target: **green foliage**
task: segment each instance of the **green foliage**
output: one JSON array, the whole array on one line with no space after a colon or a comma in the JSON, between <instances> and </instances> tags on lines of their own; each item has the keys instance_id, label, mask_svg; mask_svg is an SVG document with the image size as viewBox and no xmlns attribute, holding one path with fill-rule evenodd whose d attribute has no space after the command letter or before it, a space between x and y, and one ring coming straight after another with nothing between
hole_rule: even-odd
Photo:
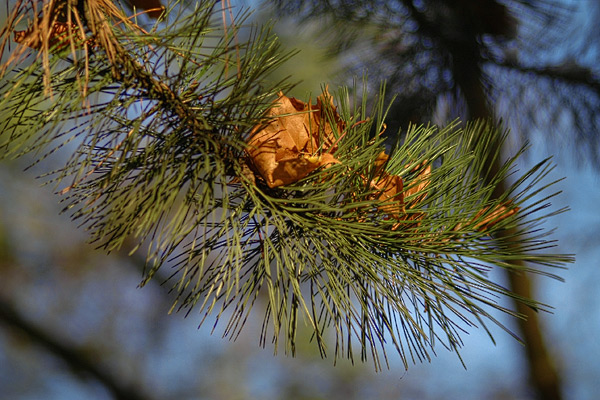
<instances>
[{"instance_id":1,"label":"green foliage","mask_svg":"<svg viewBox=\"0 0 600 400\"><path fill-rule=\"evenodd\" d=\"M259 123L283 83L270 83L263 78L285 60L268 28L254 29L244 41L238 27L219 24L220 10L215 2L201 2L191 11L171 16L145 34L134 27L115 29L105 39L114 45L110 58L101 40L94 51L69 48L51 50L48 60L33 51L26 66L6 72L0 87L0 148L6 157L36 152L41 159L62 148L71 155L64 167L47 175L58 186L66 210L90 232L91 238L106 250L119 249L132 238L148 252L146 281L167 264L173 268L173 288L178 294L174 309L187 309L226 319L224 334L236 338L260 295L266 302L261 342L284 340L284 350L294 354L298 324L308 324L322 355L331 354L327 344L335 337L334 357L353 357L357 345L362 361L371 357L377 368L387 362L386 350L393 346L405 362L426 359L437 342L455 351L461 346L460 332L468 326L496 320L490 312L504 309L496 299L513 294L487 278L490 268L518 269L517 260L525 260L534 272L544 272L572 261L570 256L546 253L551 244L539 224L553 213L543 213L552 194L540 196L550 186L542 181L552 167L547 159L519 177L500 199L491 195L497 184L513 173L516 155L497 172L485 171L490 157L497 157L504 134L485 122L439 128L411 126L405 139L392 149L384 171L402 177L407 191L421 183L417 167L425 163L433 165L425 187L407 197L403 213L390 213L385 207L398 207L398 200L383 201L371 183L382 174L373 165L385 147L379 133L384 130L383 88L378 103L367 107L365 93L356 88L339 90L334 96L345 130L330 122L339 143L335 155L340 163L317 171L292 184L272 189L253 171L245 151L251 129ZM518 211L489 224L495 210L506 206ZM513 229L515 234L494 239L495 231ZM541 306L530 299L520 299L535 307Z\"/></svg>"}]
</instances>

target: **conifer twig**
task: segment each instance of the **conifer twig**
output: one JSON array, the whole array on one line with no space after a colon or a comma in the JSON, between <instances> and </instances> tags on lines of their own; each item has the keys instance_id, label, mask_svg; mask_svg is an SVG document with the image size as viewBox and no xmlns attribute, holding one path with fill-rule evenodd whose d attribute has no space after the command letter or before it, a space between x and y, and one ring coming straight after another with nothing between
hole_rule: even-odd
<instances>
[{"instance_id":1,"label":"conifer twig","mask_svg":"<svg viewBox=\"0 0 600 400\"><path fill-rule=\"evenodd\" d=\"M133 25L107 0L85 2L86 34L99 48L83 60L68 55L74 50L48 46L47 58L35 56L30 67L8 72L0 86L0 107L8 111L0 122L0 147L7 155L46 151L42 158L70 145L70 156L64 167L50 175L56 184L73 181L63 189L65 208L88 229L101 248L115 250L134 237L138 243L132 250L147 249L144 285L161 267L172 266L172 289L177 295L173 310L198 310L206 318L225 319L224 336L238 337L251 310L260 303L265 313L259 342L265 344L269 336L276 349L282 338L285 352L295 354L298 323L308 324L321 354L353 359L357 347L361 360L371 359L377 369L388 363L386 352L393 347L407 367L409 361L428 359L437 344L458 352L462 330L491 321L506 329L491 312L508 312L497 298L515 295L488 278L489 269L528 270L553 276L552 270L572 261L569 255L546 253L550 242L538 225L554 213L543 212L554 193L538 197L552 185L543 181L552 168L548 159L518 177L506 193L493 197L493 188L509 175L520 152L490 174L487 170L488 160L498 157L498 144L507 136L485 122L439 127L412 126L405 139L387 152L380 133L385 129L384 87L368 112L366 89L346 88L319 96L316 104L285 96L281 82L270 82L266 75L285 59L268 29L255 30L246 42L238 42L237 24L230 35L227 23L215 24L225 13L225 5L203 1L193 13L186 14L150 34ZM230 55L236 57L238 74L228 76ZM89 75L83 91L78 77L83 67ZM492 240L495 232L513 229L515 234ZM544 308L532 299L518 299L528 305ZM46 87L58 94L51 99L44 97ZM524 232L530 232L527 240L512 240ZM525 260L529 267L519 267L514 260Z\"/></svg>"}]
</instances>

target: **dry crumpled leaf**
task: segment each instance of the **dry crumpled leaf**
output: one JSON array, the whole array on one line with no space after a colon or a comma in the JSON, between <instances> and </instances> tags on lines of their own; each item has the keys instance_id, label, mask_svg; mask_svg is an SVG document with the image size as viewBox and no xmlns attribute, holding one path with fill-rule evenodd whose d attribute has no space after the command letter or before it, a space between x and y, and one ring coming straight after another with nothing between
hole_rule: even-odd
<instances>
[{"instance_id":1,"label":"dry crumpled leaf","mask_svg":"<svg viewBox=\"0 0 600 400\"><path fill-rule=\"evenodd\" d=\"M334 121L337 125L337 132L343 131L344 125L336 111L330 94L326 91L317 98L317 104L313 105L285 96L281 93L269 110L267 116L273 118L268 124L256 126L252 131L249 141L248 153L255 168L265 180L268 186L272 188L293 183L305 177L317 168L340 162L332 155L337 149L336 137L329 121Z\"/></svg>"},{"instance_id":2,"label":"dry crumpled leaf","mask_svg":"<svg viewBox=\"0 0 600 400\"><path fill-rule=\"evenodd\" d=\"M413 182L411 182L405 190L402 177L385 173L384 167L389 157L385 152L381 152L374 162L376 177L370 183L371 187L379 191L377 199L385 203L378 209L391 217L400 220L420 221L426 216L424 212L413 213L408 217L405 210L418 208L419 203L423 202L427 195L426 190L430 183L431 165L426 161L413 168L411 172L419 171ZM487 231L501 221L519 212L519 207L514 207L510 201L496 207L490 212L490 207L483 207L470 222L475 224L474 229L481 232ZM452 229L456 231L461 229L465 224L458 224ZM393 225L392 230L398 229L402 223ZM484 219L480 218L487 214ZM414 222L409 225L414 226Z\"/></svg>"},{"instance_id":3,"label":"dry crumpled leaf","mask_svg":"<svg viewBox=\"0 0 600 400\"><path fill-rule=\"evenodd\" d=\"M248 152L250 160L254 168L264 179L269 187L273 188L295 182L305 177L317 168L340 162L334 156L338 140L329 121L335 121L337 133L343 132L345 127L336 111L329 93L325 90L314 105L281 94L269 109L267 116L272 118L267 124L255 126L250 135ZM410 172L418 174L407 183L401 176L387 173L384 169L389 157L383 150L375 159L373 177L370 181L365 177L365 184L375 191L374 198L382 203L377 209L383 213L386 219L394 218L399 221L391 227L393 231L403 226L418 226L426 214L420 211L407 214L407 209L418 210L420 204L425 200L431 180L432 165L427 159L414 167ZM487 231L499 222L518 212L519 208L506 203L490 211L488 206L479 211L471 221L477 231ZM457 224L452 230L459 231L464 224Z\"/></svg>"},{"instance_id":4,"label":"dry crumpled leaf","mask_svg":"<svg viewBox=\"0 0 600 400\"><path fill-rule=\"evenodd\" d=\"M426 160L420 164L413 168L414 169L410 172L419 171L414 183L411 184L409 188L405 192L405 198L411 197L411 205L420 203L425 199L426 195L425 191L429 185L430 181L431 171L431 166Z\"/></svg>"},{"instance_id":5,"label":"dry crumpled leaf","mask_svg":"<svg viewBox=\"0 0 600 400\"><path fill-rule=\"evenodd\" d=\"M48 33L48 46L53 48L56 44L58 49L62 49L69 44L69 34L73 35L77 40L81 40L82 37L80 28L76 25L58 21L54 21ZM14 32L14 41L33 49L39 50L43 46L44 35L42 27L42 23L35 23L26 30ZM87 43L91 43L90 39Z\"/></svg>"},{"instance_id":6,"label":"dry crumpled leaf","mask_svg":"<svg viewBox=\"0 0 600 400\"><path fill-rule=\"evenodd\" d=\"M431 166L424 162L415 167L412 171L420 170L414 182L411 182L408 189L404 189L404 179L398 175L391 175L384 171L384 167L389 157L385 152L381 152L374 162L375 170L375 177L370 183L371 187L379 191L377 199L387 203L379 208L389 216L398 219L405 219L406 208L412 208L425 199L427 186L429 185L429 178L431 174ZM412 214L409 219L414 220L422 219L424 215L422 212L417 214ZM411 198L410 203L406 204L405 199Z\"/></svg>"},{"instance_id":7,"label":"dry crumpled leaf","mask_svg":"<svg viewBox=\"0 0 600 400\"><path fill-rule=\"evenodd\" d=\"M403 181L401 177L397 175L391 175L384 171L384 167L389 157L385 152L381 152L374 161L375 173L375 178L371 180L370 187L380 192L379 193L377 199L387 204L383 205L379 209L390 216L398 218L404 214L404 200Z\"/></svg>"},{"instance_id":8,"label":"dry crumpled leaf","mask_svg":"<svg viewBox=\"0 0 600 400\"><path fill-rule=\"evenodd\" d=\"M501 221L517 213L520 208L512 205L511 202L508 202L503 205L499 205L482 220L477 222L475 226L476 230L485 232ZM473 221L477 221L479 218L489 212L489 207L485 207L477 213Z\"/></svg>"}]
</instances>

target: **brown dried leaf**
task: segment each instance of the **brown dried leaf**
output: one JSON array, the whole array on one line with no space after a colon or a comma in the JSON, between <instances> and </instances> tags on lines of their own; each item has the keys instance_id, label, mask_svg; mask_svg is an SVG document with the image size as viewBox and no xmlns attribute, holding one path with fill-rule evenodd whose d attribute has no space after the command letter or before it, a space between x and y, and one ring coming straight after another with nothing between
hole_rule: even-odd
<instances>
[{"instance_id":1,"label":"brown dried leaf","mask_svg":"<svg viewBox=\"0 0 600 400\"><path fill-rule=\"evenodd\" d=\"M377 190L381 190L378 199L386 204L378 208L391 217L400 218L400 216L404 214L404 200L403 181L401 177L397 175L390 175L384 172L382 172L379 177L371 181L371 186Z\"/></svg>"},{"instance_id":2,"label":"brown dried leaf","mask_svg":"<svg viewBox=\"0 0 600 400\"><path fill-rule=\"evenodd\" d=\"M325 91L317 100L317 105L308 104L294 98L290 98L281 94L269 110L267 116L273 119L266 125L255 126L250 135L248 153L255 168L265 180L268 186L272 188L293 183L305 177L317 168L339 162L333 155L336 149L334 132L327 119L327 110L332 110L334 119L338 124L339 131L343 130L343 124L332 105L331 96ZM323 101L329 98L330 105L324 108Z\"/></svg>"},{"instance_id":3,"label":"brown dried leaf","mask_svg":"<svg viewBox=\"0 0 600 400\"><path fill-rule=\"evenodd\" d=\"M481 221L476 224L475 229L479 231L486 231L490 229L495 225L501 221L515 214L519 211L520 207L515 207L509 202L498 206ZM483 209L476 215L475 220L489 212L489 206Z\"/></svg>"},{"instance_id":4,"label":"brown dried leaf","mask_svg":"<svg viewBox=\"0 0 600 400\"><path fill-rule=\"evenodd\" d=\"M69 44L69 33L78 41L82 41L82 37L80 29L77 25L54 21L48 33L48 46L50 47L57 46L57 49L62 49ZM42 48L44 37L42 25L38 23L35 23L25 31L14 31L14 41L30 48L38 50ZM87 41L91 44L91 39Z\"/></svg>"},{"instance_id":5,"label":"brown dried leaf","mask_svg":"<svg viewBox=\"0 0 600 400\"><path fill-rule=\"evenodd\" d=\"M296 156L285 159L279 161L272 175L273 179L271 187L275 187L289 184L297 181L307 176L319 167L340 162L330 153L325 153L321 156L301 157L296 157Z\"/></svg>"},{"instance_id":6,"label":"brown dried leaf","mask_svg":"<svg viewBox=\"0 0 600 400\"><path fill-rule=\"evenodd\" d=\"M378 191L377 199L388 203L378 208L389 216L398 219L404 218L406 211L406 207L410 208L416 205L424 199L426 195L424 192L429 184L429 178L431 174L431 166L429 165L423 168L424 163L417 166L411 171L422 169L416 179L409 189L404 190L404 182L403 178L397 175L388 174L384 169L389 157L383 150L377 157L374 162L374 172L375 178L369 182L370 187ZM424 194L412 198L410 204L405 204L405 199L409 196L415 195L421 192ZM422 219L423 213L410 215L411 220L418 219Z\"/></svg>"},{"instance_id":7,"label":"brown dried leaf","mask_svg":"<svg viewBox=\"0 0 600 400\"><path fill-rule=\"evenodd\" d=\"M499 205L482 220L477 221L483 216L489 212L490 207L485 207L477 213L475 217L471 221L471 223L478 221L475 225L475 230L482 232L488 231L495 225L501 221L517 213L521 209L518 207L512 206L512 202L509 201L503 205ZM460 230L464 225L463 223L459 223L452 229L456 231Z\"/></svg>"},{"instance_id":8,"label":"brown dried leaf","mask_svg":"<svg viewBox=\"0 0 600 400\"><path fill-rule=\"evenodd\" d=\"M388 216L386 218L394 218L404 221L393 224L392 231L402 227L405 229L418 226L426 214L422 212L412 213L407 217L407 209L417 208L418 204L424 201L427 195L426 190L430 184L432 167L426 160L413 168L410 172L418 172L417 176L407 184L408 189L403 189L406 183L399 175L390 175L384 170L389 157L385 152L381 152L374 161L375 178L368 183L371 188L377 190L376 198L384 204L377 208ZM490 208L486 207L479 211L471 221L476 231L487 231L501 221L513 215L519 211L519 207L513 207L511 201L498 206L490 213ZM461 223L453 227L454 232L459 230L465 225Z\"/></svg>"},{"instance_id":9,"label":"brown dried leaf","mask_svg":"<svg viewBox=\"0 0 600 400\"><path fill-rule=\"evenodd\" d=\"M427 160L414 168L411 172L416 170L420 170L420 171L415 179L415 182L410 184L408 189L405 192L405 197L411 197L411 201L409 207L411 207L423 201L426 197L426 190L430 183L431 171L431 165L427 164L426 166ZM420 193L422 193L416 197L412 197Z\"/></svg>"},{"instance_id":10,"label":"brown dried leaf","mask_svg":"<svg viewBox=\"0 0 600 400\"><path fill-rule=\"evenodd\" d=\"M388 161L389 157L383 150L377 157L374 162L374 165L375 175L380 175L384 170L385 165Z\"/></svg>"}]
</instances>

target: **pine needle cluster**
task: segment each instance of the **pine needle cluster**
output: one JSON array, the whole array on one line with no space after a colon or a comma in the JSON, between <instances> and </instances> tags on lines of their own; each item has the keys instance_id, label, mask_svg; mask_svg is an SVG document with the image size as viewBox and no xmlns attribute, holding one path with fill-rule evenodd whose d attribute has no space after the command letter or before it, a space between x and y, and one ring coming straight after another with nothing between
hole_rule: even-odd
<instances>
[{"instance_id":1,"label":"pine needle cluster","mask_svg":"<svg viewBox=\"0 0 600 400\"><path fill-rule=\"evenodd\" d=\"M39 34L37 49L23 39L5 62L0 85L0 155L7 157L35 153L40 160L60 149L70 155L63 168L48 173L47 180L56 185L68 212L86 228L98 246L111 252L135 240L137 244L131 251L147 251L146 283L161 268L173 268L170 281L177 296L173 309L197 311L225 322L224 336L237 337L256 303L263 305L264 320L260 343L283 341L285 351L294 354L299 324L307 324L322 355L354 359L357 347L361 360L372 359L377 369L387 363L386 351L394 347L404 362L427 359L437 343L456 351L461 345L460 333L469 326L495 322L494 310L513 313L499 304L500 297L514 295L488 278L492 268L523 269L515 260L525 261L529 271L551 275L551 269L572 261L570 256L547 252L552 243L540 224L557 211L545 211L553 194L545 180L553 165L546 159L520 176L513 166L520 153L506 161L500 171L486 171L490 158L497 157L506 134L487 122L441 127L412 126L394 148L387 148L379 133L385 129L386 107L383 100L367 105L365 88L343 88L331 95L335 104L325 104L328 128L336 141L335 163L317 169L291 183L276 187L267 184L249 156L252 133L271 122L266 116L284 82L269 82L268 73L286 59L268 28L241 29L244 13L236 15L234 24L222 24L222 2L198 1L193 9L175 4L147 31L109 0L66 0L43 4L31 0L17 4L2 32L2 52L20 22L28 20ZM67 26L66 35L57 41L53 27L59 16L47 4L60 4ZM393 196L383 196L388 188L372 183L383 177L396 177L404 186ZM514 183L502 197L491 196L496 185L512 174ZM516 234L497 238L495 232L512 228ZM544 307L530 299L519 299L536 308ZM422 165L429 166L424 178Z\"/></svg>"}]
</instances>

